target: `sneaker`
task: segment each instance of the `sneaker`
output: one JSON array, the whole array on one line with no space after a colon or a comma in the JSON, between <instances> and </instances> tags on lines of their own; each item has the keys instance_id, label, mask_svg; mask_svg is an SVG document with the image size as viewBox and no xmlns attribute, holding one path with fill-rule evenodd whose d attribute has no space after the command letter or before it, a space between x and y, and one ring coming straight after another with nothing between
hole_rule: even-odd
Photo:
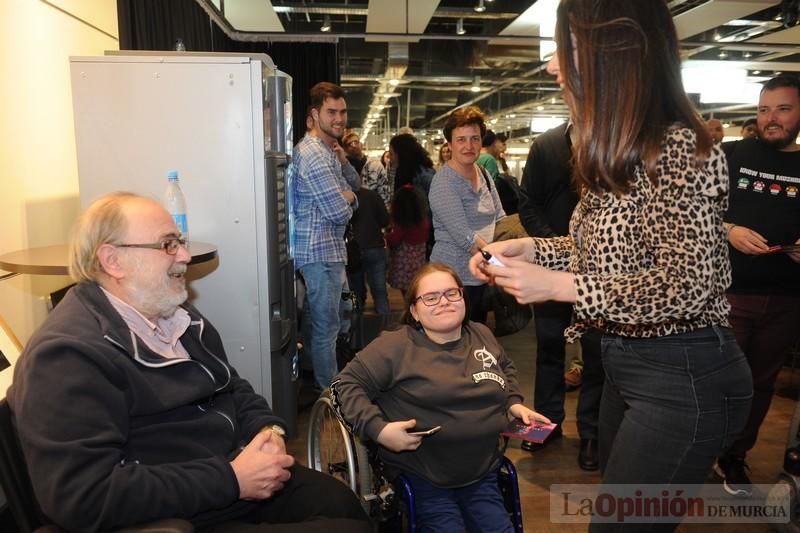
<instances>
[{"instance_id":1,"label":"sneaker","mask_svg":"<svg viewBox=\"0 0 800 533\"><path fill-rule=\"evenodd\" d=\"M750 470L743 457L734 457L728 456L719 458L714 468L715 472L724 480L723 485L724 490L733 496L744 497L749 497L752 493L752 483L748 476L747 472Z\"/></svg>"},{"instance_id":2,"label":"sneaker","mask_svg":"<svg viewBox=\"0 0 800 533\"><path fill-rule=\"evenodd\" d=\"M565 373L564 378L567 390L574 390L581 386L582 382L582 377L583 367L579 363L573 362L567 372Z\"/></svg>"}]
</instances>

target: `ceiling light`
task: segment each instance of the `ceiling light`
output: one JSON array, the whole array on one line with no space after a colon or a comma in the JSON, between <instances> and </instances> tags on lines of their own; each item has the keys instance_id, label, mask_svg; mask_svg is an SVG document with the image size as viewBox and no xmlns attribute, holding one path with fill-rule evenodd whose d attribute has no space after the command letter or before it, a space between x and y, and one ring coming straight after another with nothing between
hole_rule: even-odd
<instances>
[{"instance_id":1,"label":"ceiling light","mask_svg":"<svg viewBox=\"0 0 800 533\"><path fill-rule=\"evenodd\" d=\"M400 80L395 78L388 80L389 85L396 86L400 84Z\"/></svg>"},{"instance_id":2,"label":"ceiling light","mask_svg":"<svg viewBox=\"0 0 800 533\"><path fill-rule=\"evenodd\" d=\"M743 57L744 59L748 59L752 57L752 55L749 51L745 51L747 52L744 52Z\"/></svg>"},{"instance_id":3,"label":"ceiling light","mask_svg":"<svg viewBox=\"0 0 800 533\"><path fill-rule=\"evenodd\" d=\"M752 70L752 75L757 75L761 74L761 71L759 70L754 70L753 72Z\"/></svg>"},{"instance_id":4,"label":"ceiling light","mask_svg":"<svg viewBox=\"0 0 800 533\"><path fill-rule=\"evenodd\" d=\"M481 89L480 84L480 77L478 76L474 76L472 84L470 90L475 93L480 92Z\"/></svg>"},{"instance_id":5,"label":"ceiling light","mask_svg":"<svg viewBox=\"0 0 800 533\"><path fill-rule=\"evenodd\" d=\"M721 34L717 31L716 31L713 36L713 39L716 41L720 41L722 38Z\"/></svg>"},{"instance_id":6,"label":"ceiling light","mask_svg":"<svg viewBox=\"0 0 800 533\"><path fill-rule=\"evenodd\" d=\"M484 3L484 0L479 0L477 5L473 8L475 12L483 12L487 9Z\"/></svg>"},{"instance_id":7,"label":"ceiling light","mask_svg":"<svg viewBox=\"0 0 800 533\"><path fill-rule=\"evenodd\" d=\"M536 111L542 111L544 110L544 106L542 105L538 105L536 109L538 110Z\"/></svg>"},{"instance_id":8,"label":"ceiling light","mask_svg":"<svg viewBox=\"0 0 800 533\"><path fill-rule=\"evenodd\" d=\"M728 57L728 53L724 50L723 50L719 52L718 57L721 59L727 59Z\"/></svg>"},{"instance_id":9,"label":"ceiling light","mask_svg":"<svg viewBox=\"0 0 800 533\"><path fill-rule=\"evenodd\" d=\"M459 18L457 21L456 30L456 34L459 35L464 35L466 32L463 25L463 18Z\"/></svg>"},{"instance_id":10,"label":"ceiling light","mask_svg":"<svg viewBox=\"0 0 800 533\"><path fill-rule=\"evenodd\" d=\"M323 32L330 32L331 30L331 20L329 15L325 15L324 18L322 26L320 27L320 31Z\"/></svg>"}]
</instances>

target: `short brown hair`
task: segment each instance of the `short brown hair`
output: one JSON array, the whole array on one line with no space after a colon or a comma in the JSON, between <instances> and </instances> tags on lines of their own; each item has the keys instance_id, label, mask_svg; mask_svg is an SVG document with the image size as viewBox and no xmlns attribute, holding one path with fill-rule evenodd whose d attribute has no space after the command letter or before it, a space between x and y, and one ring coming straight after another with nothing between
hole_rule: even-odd
<instances>
[{"instance_id":1,"label":"short brown hair","mask_svg":"<svg viewBox=\"0 0 800 533\"><path fill-rule=\"evenodd\" d=\"M411 315L410 310L411 306L414 305L419 295L417 293L420 284L423 278L430 274L437 272L441 272L449 274L455 281L457 285L463 292L464 287L463 283L453 268L445 264L436 262L431 262L425 264L418 269L411 280L404 298L405 307L400 319L400 323L409 325L418 329L420 323ZM466 326L469 321L469 302L465 300L465 314L461 324Z\"/></svg>"},{"instance_id":2,"label":"short brown hair","mask_svg":"<svg viewBox=\"0 0 800 533\"><path fill-rule=\"evenodd\" d=\"M443 134L448 143L452 143L452 131L457 128L470 125L476 125L480 128L480 133L482 140L486 133L485 116L477 106L469 106L455 110L450 114L443 128Z\"/></svg>"},{"instance_id":3,"label":"short brown hair","mask_svg":"<svg viewBox=\"0 0 800 533\"><path fill-rule=\"evenodd\" d=\"M343 89L337 85L329 82L319 82L312 87L309 93L310 107L314 109L320 110L325 100L329 98L336 99L344 98L345 94Z\"/></svg>"}]
</instances>

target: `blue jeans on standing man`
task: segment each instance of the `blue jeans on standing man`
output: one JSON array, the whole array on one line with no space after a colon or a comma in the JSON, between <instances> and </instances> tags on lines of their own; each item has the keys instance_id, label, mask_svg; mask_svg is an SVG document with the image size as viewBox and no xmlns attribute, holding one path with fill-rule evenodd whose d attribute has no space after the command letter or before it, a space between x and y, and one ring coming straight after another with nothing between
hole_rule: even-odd
<instances>
[{"instance_id":1,"label":"blue jeans on standing man","mask_svg":"<svg viewBox=\"0 0 800 533\"><path fill-rule=\"evenodd\" d=\"M336 341L342 326L340 311L342 304L342 293L348 289L344 263L332 262L319 262L303 265L299 270L304 279L306 288L303 316L303 338L306 349L311 355L315 379L320 388L324 389L329 386L337 372L336 349Z\"/></svg>"},{"instance_id":2,"label":"blue jeans on standing man","mask_svg":"<svg viewBox=\"0 0 800 533\"><path fill-rule=\"evenodd\" d=\"M693 484L702 486L717 456L731 445L742 429L749 413L753 392L752 380L747 362L730 329L714 326L686 333L652 338L633 338L604 335L601 341L603 366L606 373L600 411L599 442L600 467L603 474L603 487L616 484L659 485ZM630 531L672 531L677 524L629 524ZM626 527L620 524L603 524L592 522L590 532L617 531Z\"/></svg>"}]
</instances>

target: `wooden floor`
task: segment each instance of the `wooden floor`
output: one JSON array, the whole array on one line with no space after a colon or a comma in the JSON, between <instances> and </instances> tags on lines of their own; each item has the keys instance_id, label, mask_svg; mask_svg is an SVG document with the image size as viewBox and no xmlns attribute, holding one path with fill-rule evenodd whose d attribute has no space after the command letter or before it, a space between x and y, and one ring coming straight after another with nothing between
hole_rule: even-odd
<instances>
[{"instance_id":1,"label":"wooden floor","mask_svg":"<svg viewBox=\"0 0 800 533\"><path fill-rule=\"evenodd\" d=\"M563 425L564 438L533 454L520 450L513 440L506 454L515 464L518 471L524 521L526 532L570 532L588 530L585 524L568 524L550 523L549 486L559 483L580 483L595 484L600 482L600 474L581 471L576 463L579 441L576 426L575 413L578 391L566 393L566 419ZM753 483L773 483L781 469L788 432L800 383L800 369L793 371L785 367L779 378L771 408L760 434L758 443L748 456ZM517 334L501 338L501 342L518 369L521 384L527 401L532 398L533 378L535 371L535 336L532 324ZM679 530L684 533L705 532L769 532L767 525L723 525L693 524L681 526ZM298 423L299 437L289 442L289 449L302 464L306 464L306 438L310 408L306 407L300 413ZM392 292L390 301L393 311L401 308L399 293ZM712 476L709 483L716 483Z\"/></svg>"}]
</instances>

